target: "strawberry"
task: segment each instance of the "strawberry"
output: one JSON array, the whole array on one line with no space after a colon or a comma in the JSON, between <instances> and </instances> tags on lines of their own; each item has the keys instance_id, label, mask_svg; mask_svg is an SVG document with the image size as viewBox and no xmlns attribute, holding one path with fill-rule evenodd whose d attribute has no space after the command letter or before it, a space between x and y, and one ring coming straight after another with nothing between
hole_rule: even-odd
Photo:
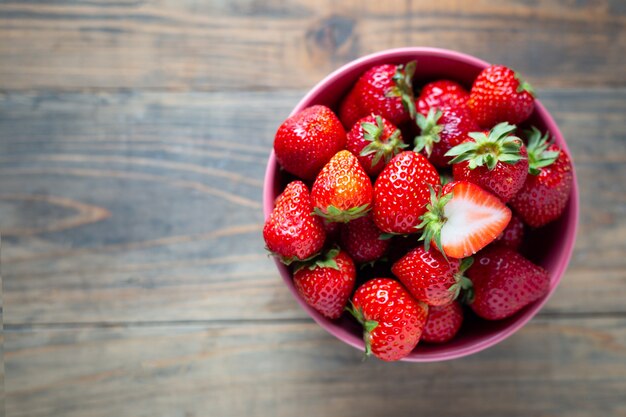
<instances>
[{"instance_id":1,"label":"strawberry","mask_svg":"<svg viewBox=\"0 0 626 417\"><path fill-rule=\"evenodd\" d=\"M407 122L415 117L415 106L412 85L412 78L415 71L416 62L412 61L404 65L381 65L370 68L358 79L351 92L346 96L347 103L342 103L341 108L342 120L347 127L351 125L348 115L358 115L359 118L372 114L380 115L395 125Z\"/></svg>"},{"instance_id":2,"label":"strawberry","mask_svg":"<svg viewBox=\"0 0 626 417\"><path fill-rule=\"evenodd\" d=\"M340 223L331 222L324 218L323 223L326 235L326 244L330 245L335 242L336 242L340 234Z\"/></svg>"},{"instance_id":3,"label":"strawberry","mask_svg":"<svg viewBox=\"0 0 626 417\"><path fill-rule=\"evenodd\" d=\"M469 133L469 138L464 142L448 151L445 155L455 157L450 161L453 165L453 176L456 181L463 180L472 182L497 195L505 203L521 189L527 176L528 166L527 151L521 139L512 135L517 127L505 123L497 124L489 133L479 132Z\"/></svg>"},{"instance_id":4,"label":"strawberry","mask_svg":"<svg viewBox=\"0 0 626 417\"><path fill-rule=\"evenodd\" d=\"M457 298L461 290L469 288L471 284L468 279L463 277L463 273L472 264L472 258L467 258L462 261L455 259L448 260L439 252L435 249L431 248L427 250L423 246L419 246L408 253L393 265L391 271L417 300L422 301L431 306L438 306L448 304Z\"/></svg>"},{"instance_id":5,"label":"strawberry","mask_svg":"<svg viewBox=\"0 0 626 417\"><path fill-rule=\"evenodd\" d=\"M302 261L315 255L322 249L325 239L325 231L322 221L319 217L312 215L313 209L310 195L308 189L302 181L292 181L276 199L274 208L264 225L263 234L268 250L277 256L286 264L296 261Z\"/></svg>"},{"instance_id":6,"label":"strawberry","mask_svg":"<svg viewBox=\"0 0 626 417\"><path fill-rule=\"evenodd\" d=\"M523 241L524 235L524 224L519 215L513 214L509 223L502 233L498 236L494 242L494 244L502 245L510 248L514 250L518 250L521 245Z\"/></svg>"},{"instance_id":7,"label":"strawberry","mask_svg":"<svg viewBox=\"0 0 626 417\"><path fill-rule=\"evenodd\" d=\"M340 237L341 246L353 259L356 263L367 263L375 261L381 258L385 253L390 243L390 239L381 239L382 232L374 223L370 213L368 215L352 221L346 224L342 225Z\"/></svg>"},{"instance_id":8,"label":"strawberry","mask_svg":"<svg viewBox=\"0 0 626 417\"><path fill-rule=\"evenodd\" d=\"M416 101L417 112L426 116L431 108L440 108L444 106L454 107L452 108L466 107L469 97L469 93L459 84L453 81L447 80L439 80L427 84L423 87Z\"/></svg>"},{"instance_id":9,"label":"strawberry","mask_svg":"<svg viewBox=\"0 0 626 417\"><path fill-rule=\"evenodd\" d=\"M358 120L364 116L364 112L360 108L357 93L353 88L344 98L340 105L339 112L339 117L343 125L348 132Z\"/></svg>"},{"instance_id":10,"label":"strawberry","mask_svg":"<svg viewBox=\"0 0 626 417\"><path fill-rule=\"evenodd\" d=\"M431 107L426 115L418 113L416 117L416 121L421 133L414 140L415 146L414 151L417 152L423 151L433 165L443 168L447 166L452 158L445 155L449 150L467 139L468 134L479 129L467 107L455 107L445 106L436 108Z\"/></svg>"},{"instance_id":11,"label":"strawberry","mask_svg":"<svg viewBox=\"0 0 626 417\"><path fill-rule=\"evenodd\" d=\"M429 307L427 319L422 335L422 341L430 343L444 343L450 341L458 332L463 322L463 308L457 300L446 305Z\"/></svg>"},{"instance_id":12,"label":"strawberry","mask_svg":"<svg viewBox=\"0 0 626 417\"><path fill-rule=\"evenodd\" d=\"M523 122L530 116L534 109L534 95L532 87L526 82L522 80L518 74L507 67L494 65L484 69L476 78L471 89L468 105L478 124L484 128L489 128L504 121L512 124L519 124Z\"/></svg>"},{"instance_id":13,"label":"strawberry","mask_svg":"<svg viewBox=\"0 0 626 417\"><path fill-rule=\"evenodd\" d=\"M346 150L342 150L333 156L329 162L324 166L315 180L311 193L315 214L335 222L347 222L364 215L370 210L373 196L373 188L369 178L354 155Z\"/></svg>"},{"instance_id":14,"label":"strawberry","mask_svg":"<svg viewBox=\"0 0 626 417\"><path fill-rule=\"evenodd\" d=\"M431 243L447 257L460 259L472 255L492 242L507 226L511 217L511 210L495 196L476 185L465 181L456 181L445 185L438 196L431 187L431 201L428 205L426 213L421 217L422 221L417 227L424 229L420 240L424 240L425 250L429 249Z\"/></svg>"},{"instance_id":15,"label":"strawberry","mask_svg":"<svg viewBox=\"0 0 626 417\"><path fill-rule=\"evenodd\" d=\"M571 191L573 180L572 166L568 155L555 145L548 143L548 134L543 136L537 128L533 127L528 133L529 174L521 190L514 196L510 203L519 216L528 224L533 227L540 227L558 218L565 208Z\"/></svg>"},{"instance_id":16,"label":"strawberry","mask_svg":"<svg viewBox=\"0 0 626 417\"><path fill-rule=\"evenodd\" d=\"M379 174L392 157L408 146L403 142L401 132L398 128L388 121L380 116L369 115L361 119L354 125L347 135L347 143L346 148L355 155L366 172L371 176L375 176Z\"/></svg>"},{"instance_id":17,"label":"strawberry","mask_svg":"<svg viewBox=\"0 0 626 417\"><path fill-rule=\"evenodd\" d=\"M365 355L373 354L384 361L395 361L407 356L419 342L428 312L428 306L422 302L414 300L406 290L397 281L387 278L375 278L365 283L357 289L352 299L352 306L347 309L364 327Z\"/></svg>"},{"instance_id":18,"label":"strawberry","mask_svg":"<svg viewBox=\"0 0 626 417\"><path fill-rule=\"evenodd\" d=\"M305 302L326 317L333 319L339 318L346 306L355 284L356 270L353 260L344 252L337 249L331 249L322 257L308 265L303 265L295 271L293 279L296 289Z\"/></svg>"},{"instance_id":19,"label":"strawberry","mask_svg":"<svg viewBox=\"0 0 626 417\"><path fill-rule=\"evenodd\" d=\"M434 186L439 184L439 176L436 170L423 155L408 150L395 156L386 166L376 180L374 188L373 219L376 225L383 231L387 233L405 234L417 232L416 227L420 222L419 218L425 212L425 208L429 201L429 185Z\"/></svg>"},{"instance_id":20,"label":"strawberry","mask_svg":"<svg viewBox=\"0 0 626 417\"><path fill-rule=\"evenodd\" d=\"M499 246L493 246L478 254L474 263L467 273L473 285L473 297L470 297L470 306L476 314L485 319L492 320L497 320L509 317L527 305L546 295L549 289L550 277L546 270L534 264L510 248Z\"/></svg>"},{"instance_id":21,"label":"strawberry","mask_svg":"<svg viewBox=\"0 0 626 417\"><path fill-rule=\"evenodd\" d=\"M305 109L284 121L278 129L274 142L274 151L279 164L288 172L306 180L313 180L320 170L330 159L334 155L345 147L346 141L346 133L341 123L335 114L327 106L316 105Z\"/></svg>"}]
</instances>

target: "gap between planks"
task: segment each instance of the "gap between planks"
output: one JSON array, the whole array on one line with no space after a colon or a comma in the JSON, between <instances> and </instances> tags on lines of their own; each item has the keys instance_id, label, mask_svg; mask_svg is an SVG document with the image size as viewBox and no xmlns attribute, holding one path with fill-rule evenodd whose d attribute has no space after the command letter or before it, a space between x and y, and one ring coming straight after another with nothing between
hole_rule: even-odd
<instances>
[{"instance_id":1,"label":"gap between planks","mask_svg":"<svg viewBox=\"0 0 626 417\"><path fill-rule=\"evenodd\" d=\"M296 318L258 319L230 319L208 320L168 320L164 321L94 322L36 323L4 323L4 332L13 333L41 330L63 330L100 328L104 329L123 328L146 328L169 327L197 327L210 328L265 325L308 324L313 321L310 317ZM617 319L626 318L626 312L622 311L614 312L550 312L540 313L533 319L548 320L569 320L578 318L589 320Z\"/></svg>"}]
</instances>

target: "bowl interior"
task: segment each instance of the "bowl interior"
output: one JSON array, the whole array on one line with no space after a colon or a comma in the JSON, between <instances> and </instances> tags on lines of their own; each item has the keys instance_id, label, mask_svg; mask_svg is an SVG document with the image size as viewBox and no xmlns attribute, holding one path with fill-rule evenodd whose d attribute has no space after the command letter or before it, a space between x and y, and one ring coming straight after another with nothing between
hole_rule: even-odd
<instances>
[{"instance_id":1,"label":"bowl interior","mask_svg":"<svg viewBox=\"0 0 626 417\"><path fill-rule=\"evenodd\" d=\"M578 217L578 189L574 171L574 184L568 205L560 219L545 227L531 233L522 249L523 254L548 270L551 276L550 293L508 319L490 322L476 318L471 313L466 315L465 323L456 338L451 342L441 345L421 343L405 360L422 362L452 359L480 351L506 338L532 318L554 291L567 266L573 249ZM372 66L387 63L398 64L417 59L416 85L435 79L447 78L459 82L469 89L474 79L487 63L470 56L451 51L429 48L402 48L373 54L352 62L332 73L311 90L293 110L292 114L314 104L324 104L335 110L342 98L362 73ZM298 302L322 327L343 341L363 350L362 329L350 318L344 314L341 319L334 321L326 319L303 302L295 290L289 269L277 262L279 271ZM293 179L280 170L272 153L269 160L266 175L264 193L264 209L266 217L272 211L274 200L288 182ZM534 113L524 125L534 125L543 131L549 131L559 146L571 155L559 130L551 116L537 99Z\"/></svg>"}]
</instances>

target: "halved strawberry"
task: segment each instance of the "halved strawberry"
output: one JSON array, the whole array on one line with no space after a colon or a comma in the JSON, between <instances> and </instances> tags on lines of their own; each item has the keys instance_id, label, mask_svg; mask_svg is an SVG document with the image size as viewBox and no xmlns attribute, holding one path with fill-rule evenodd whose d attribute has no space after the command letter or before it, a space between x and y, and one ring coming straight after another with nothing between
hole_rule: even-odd
<instances>
[{"instance_id":1,"label":"halved strawberry","mask_svg":"<svg viewBox=\"0 0 626 417\"><path fill-rule=\"evenodd\" d=\"M430 243L434 244L442 253L451 258L462 258L472 255L496 239L508 224L511 218L511 210L495 196L476 185L465 181L457 181L445 185L439 197L431 187L431 202L427 207L427 212L421 217L422 223L417 228L423 228L423 233L420 240L424 240L424 246L428 250Z\"/></svg>"}]
</instances>

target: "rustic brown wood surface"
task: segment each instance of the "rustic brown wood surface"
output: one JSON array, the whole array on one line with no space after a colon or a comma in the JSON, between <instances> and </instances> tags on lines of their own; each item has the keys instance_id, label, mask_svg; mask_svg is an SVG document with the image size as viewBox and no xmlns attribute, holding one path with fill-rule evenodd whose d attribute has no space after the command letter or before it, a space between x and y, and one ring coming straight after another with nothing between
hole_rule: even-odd
<instances>
[{"instance_id":1,"label":"rustic brown wood surface","mask_svg":"<svg viewBox=\"0 0 626 417\"><path fill-rule=\"evenodd\" d=\"M322 415L555 416L626 415L626 122L626 8L621 0L476 1L311 2L299 1L52 1L27 0L0 3L0 230L2 234L2 260L6 416L265 416ZM368 52L404 45L445 46L513 66L528 76L565 135L575 160L581 191L580 232L572 262L555 296L528 326L498 346L466 359L434 364L385 364L375 360L361 364L359 353L322 331L296 304L263 250L261 198L263 176L275 129L310 86L339 65Z\"/></svg>"}]
</instances>

